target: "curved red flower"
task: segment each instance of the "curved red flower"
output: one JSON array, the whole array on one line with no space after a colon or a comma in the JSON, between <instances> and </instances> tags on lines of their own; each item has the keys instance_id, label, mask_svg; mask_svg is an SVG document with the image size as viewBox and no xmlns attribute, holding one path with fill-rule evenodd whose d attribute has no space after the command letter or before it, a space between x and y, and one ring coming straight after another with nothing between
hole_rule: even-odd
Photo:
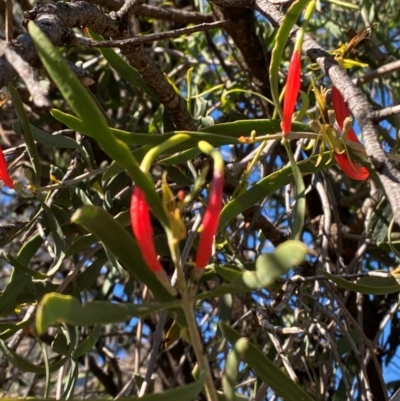
<instances>
[{"instance_id":1,"label":"curved red flower","mask_svg":"<svg viewBox=\"0 0 400 401\"><path fill-rule=\"evenodd\" d=\"M222 197L223 193L224 177L221 172L214 172L213 181L211 187L209 203L203 219L203 231L202 231L196 255L195 264L198 269L203 269L207 264L211 255L214 235L216 234L218 228L220 213L222 206Z\"/></svg>"},{"instance_id":2,"label":"curved red flower","mask_svg":"<svg viewBox=\"0 0 400 401\"><path fill-rule=\"evenodd\" d=\"M292 125L292 118L295 108L298 95L300 89L301 81L301 56L300 51L295 49L292 55L289 65L286 87L283 105L283 118L281 124L281 128L284 135L288 135L291 131Z\"/></svg>"},{"instance_id":3,"label":"curved red flower","mask_svg":"<svg viewBox=\"0 0 400 401\"><path fill-rule=\"evenodd\" d=\"M350 178L354 180L364 180L369 177L369 173L367 169L359 164L353 161L349 160L348 156L344 153L340 154L335 153L335 158L338 164L344 173ZM350 112L347 105L344 100L343 96L334 85L332 88L332 102L335 113L337 123L340 129L343 130L344 122L347 117L350 117ZM347 133L346 139L356 143L360 143L352 127Z\"/></svg>"},{"instance_id":4,"label":"curved red flower","mask_svg":"<svg viewBox=\"0 0 400 401\"><path fill-rule=\"evenodd\" d=\"M367 169L359 164L349 160L348 156L344 153L340 154L335 153L335 159L337 163L345 174L350 178L354 180L358 180L361 181L365 180L369 177L369 173Z\"/></svg>"},{"instance_id":5,"label":"curved red flower","mask_svg":"<svg viewBox=\"0 0 400 401\"><path fill-rule=\"evenodd\" d=\"M13 182L8 173L8 171L7 164L2 150L0 147L0 178L4 183L7 186L12 189L14 188L14 186Z\"/></svg>"},{"instance_id":6,"label":"curved red flower","mask_svg":"<svg viewBox=\"0 0 400 401\"><path fill-rule=\"evenodd\" d=\"M153 230L150 218L150 211L143 191L139 187L134 187L131 199L130 212L132 229L139 246L142 256L150 270L156 273L163 271L163 267L158 259L153 240Z\"/></svg>"}]
</instances>

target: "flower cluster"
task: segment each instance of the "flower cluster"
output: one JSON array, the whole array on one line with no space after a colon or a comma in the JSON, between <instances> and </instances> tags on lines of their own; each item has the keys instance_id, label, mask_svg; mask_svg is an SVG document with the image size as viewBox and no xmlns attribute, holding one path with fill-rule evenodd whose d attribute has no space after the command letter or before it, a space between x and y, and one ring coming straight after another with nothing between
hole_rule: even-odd
<instances>
[{"instance_id":1,"label":"flower cluster","mask_svg":"<svg viewBox=\"0 0 400 401\"><path fill-rule=\"evenodd\" d=\"M296 102L300 88L301 62L299 46L296 46L289 65L285 96L283 106L283 113L281 127L284 135L290 134L292 123L292 117L296 104ZM346 152L341 147L333 146L335 160L345 174L350 178L354 180L364 180L369 177L369 173L367 169L359 164L351 160ZM346 119L350 118L350 112L342 96L335 86L332 89L332 102L336 117L337 124L343 132ZM327 131L331 131L329 124L324 94L317 91L314 86L314 91L316 95L318 108L324 121L320 128L322 134ZM360 143L353 129L348 129L344 139L354 142Z\"/></svg>"},{"instance_id":2,"label":"flower cluster","mask_svg":"<svg viewBox=\"0 0 400 401\"><path fill-rule=\"evenodd\" d=\"M150 219L150 210L144 193L140 188L135 187L131 196L130 215L133 232L136 239L142 255L149 269L156 274L158 278L165 282L167 278L166 274L158 258L153 241L153 230ZM197 276L203 272L211 255L214 236L218 229L220 210L221 212L224 180L223 170L220 168L214 168L214 174L210 192L209 201L203 220L203 229L200 238L195 260L195 267Z\"/></svg>"}]
</instances>

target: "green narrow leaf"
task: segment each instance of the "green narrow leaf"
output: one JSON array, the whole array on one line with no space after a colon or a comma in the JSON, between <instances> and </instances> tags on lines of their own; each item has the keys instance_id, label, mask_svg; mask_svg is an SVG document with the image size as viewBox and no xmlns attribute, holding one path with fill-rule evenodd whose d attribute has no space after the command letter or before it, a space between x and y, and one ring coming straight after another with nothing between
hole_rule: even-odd
<instances>
[{"instance_id":1,"label":"green narrow leaf","mask_svg":"<svg viewBox=\"0 0 400 401\"><path fill-rule=\"evenodd\" d=\"M81 292L89 289L95 282L99 276L102 268L106 262L106 258L98 257L91 265L85 268L84 272L79 275L76 280L76 284Z\"/></svg>"},{"instance_id":2,"label":"green narrow leaf","mask_svg":"<svg viewBox=\"0 0 400 401\"><path fill-rule=\"evenodd\" d=\"M198 140L205 140L214 146L220 146L226 144L236 144L240 142L236 140L242 136L250 136L251 132L255 131L257 135L262 135L275 134L280 132L280 122L277 120L258 119L260 120L243 120L227 123L222 123L200 129L198 132L187 132L175 131L162 134L134 133L114 128L109 128L116 138L129 145L157 145L174 135L178 133L184 133L192 137L192 138L172 150L186 150L187 148L197 146ZM56 119L66 125L70 128L92 137L92 135L88 127L86 127L82 120L72 115L53 108L50 113ZM292 126L294 131L309 132L314 133L307 124L297 122L293 122Z\"/></svg>"},{"instance_id":3,"label":"green narrow leaf","mask_svg":"<svg viewBox=\"0 0 400 401\"><path fill-rule=\"evenodd\" d=\"M29 268L29 267L22 263L21 263L19 259L15 257L8 253L1 254L7 262L12 266L14 267L15 271L15 272L22 273L26 274L31 277L38 280L43 280L48 278L49 276L45 274L41 273Z\"/></svg>"},{"instance_id":4,"label":"green narrow leaf","mask_svg":"<svg viewBox=\"0 0 400 401\"><path fill-rule=\"evenodd\" d=\"M45 367L39 366L35 364L30 362L26 359L23 358L16 353L8 347L3 340L0 340L0 349L5 357L17 368L24 372L30 372L40 374L45 374L46 370ZM62 367L66 362L70 360L70 355L72 351L71 349L69 353L66 357L60 359L56 362L49 365L49 372L51 373L56 371Z\"/></svg>"},{"instance_id":5,"label":"green narrow leaf","mask_svg":"<svg viewBox=\"0 0 400 401\"><path fill-rule=\"evenodd\" d=\"M296 193L294 211L293 222L290 235L290 239L296 240L300 239L304 224L306 204L305 193L305 187L301 172L295 159L289 142L285 141L285 146L289 159L293 175Z\"/></svg>"},{"instance_id":6,"label":"green narrow leaf","mask_svg":"<svg viewBox=\"0 0 400 401\"><path fill-rule=\"evenodd\" d=\"M11 280L0 295L0 316L6 313L9 313L19 305L15 302L19 294L28 286L32 285L32 278L26 274L19 274L17 275L13 275Z\"/></svg>"},{"instance_id":7,"label":"green narrow leaf","mask_svg":"<svg viewBox=\"0 0 400 401\"><path fill-rule=\"evenodd\" d=\"M238 374L239 366L241 362L244 358L245 353L249 346L249 339L242 337L233 345L231 350L228 355L226 361L223 375L222 380L222 385L224 392L225 397L227 401L237 401L235 389L237 382L237 378Z\"/></svg>"},{"instance_id":8,"label":"green narrow leaf","mask_svg":"<svg viewBox=\"0 0 400 401\"><path fill-rule=\"evenodd\" d=\"M75 113L83 122L86 128L85 133L96 139L104 151L115 161L126 169L136 185L142 189L146 194L146 198L153 212L164 225L168 226L168 218L159 197L154 189L154 184L147 175L142 172L129 147L124 143L116 138L109 128L106 120L87 90L69 68L58 51L52 44L43 32L31 21L28 23L28 30L34 43L36 49L43 64L50 76L56 84L64 98Z\"/></svg>"},{"instance_id":9,"label":"green narrow leaf","mask_svg":"<svg viewBox=\"0 0 400 401\"><path fill-rule=\"evenodd\" d=\"M56 273L58 269L63 261L65 257L65 250L64 235L62 231L61 227L58 221L51 210L43 200L41 204L47 219L54 243L54 260L53 264L51 268L48 272L48 275L51 276Z\"/></svg>"},{"instance_id":10,"label":"green narrow leaf","mask_svg":"<svg viewBox=\"0 0 400 401\"><path fill-rule=\"evenodd\" d=\"M190 401L194 400L203 388L204 378L200 376L200 379L190 384L184 386L180 386L174 389L170 390L163 391L162 393L152 394L148 394L140 398L136 397L127 397L122 399L125 401Z\"/></svg>"},{"instance_id":11,"label":"green narrow leaf","mask_svg":"<svg viewBox=\"0 0 400 401\"><path fill-rule=\"evenodd\" d=\"M179 301L174 301L167 303L151 305L137 305L124 303L122 304L114 304L107 301L95 301L87 302L82 306L78 300L74 297L55 293L51 293L45 295L39 304L37 309L36 320L36 327L39 334L41 334L50 326L57 323L64 323L75 326L95 325L105 323L114 323L128 320L133 317L139 317L148 315L155 312L176 307L179 305Z\"/></svg>"},{"instance_id":12,"label":"green narrow leaf","mask_svg":"<svg viewBox=\"0 0 400 401\"><path fill-rule=\"evenodd\" d=\"M201 152L198 147L194 147L183 151L173 155L174 156L167 157L159 161L158 163L163 165L170 166L175 166L186 162L194 159L201 154Z\"/></svg>"},{"instance_id":13,"label":"green narrow leaf","mask_svg":"<svg viewBox=\"0 0 400 401\"><path fill-rule=\"evenodd\" d=\"M35 334L34 335L36 340L38 341L43 357L45 372L45 388L44 399L47 399L49 394L50 388L50 381L51 377L50 372L50 367L48 355L46 348L44 344L39 337Z\"/></svg>"},{"instance_id":14,"label":"green narrow leaf","mask_svg":"<svg viewBox=\"0 0 400 401\"><path fill-rule=\"evenodd\" d=\"M390 277L368 276L359 278L356 283L354 283L345 279L331 274L323 270L317 269L317 272L338 285L351 291L358 292L362 294L379 295L384 295L400 291L400 285L394 277Z\"/></svg>"},{"instance_id":15,"label":"green narrow leaf","mask_svg":"<svg viewBox=\"0 0 400 401\"><path fill-rule=\"evenodd\" d=\"M43 239L41 237L39 233L36 234L30 238L23 244L18 253L18 258L23 264L28 265L31 259L37 251L42 244L43 243ZM35 218L34 221L36 220Z\"/></svg>"},{"instance_id":16,"label":"green narrow leaf","mask_svg":"<svg viewBox=\"0 0 400 401\"><path fill-rule=\"evenodd\" d=\"M243 353L243 359L255 372L258 378L262 380L280 397L281 397L286 401L313 401L313 399L298 385L293 381L278 368L255 346L249 342L248 347ZM224 336L233 346L242 338L239 333L224 322L220 320L219 325Z\"/></svg>"},{"instance_id":17,"label":"green narrow leaf","mask_svg":"<svg viewBox=\"0 0 400 401\"><path fill-rule=\"evenodd\" d=\"M104 57L108 62L110 66L116 70L119 75L132 85L141 89L152 98L158 102L159 102L158 96L156 94L147 84L137 70L131 66L120 56L111 48L98 48L99 51ZM104 40L102 36L97 34L90 30L89 29L89 34L91 38L97 40L95 41L100 41Z\"/></svg>"},{"instance_id":18,"label":"green narrow leaf","mask_svg":"<svg viewBox=\"0 0 400 401\"><path fill-rule=\"evenodd\" d=\"M92 330L90 334L80 343L74 352L73 355L74 358L78 358L83 355L90 351L97 342L100 337L102 332L101 325L96 325Z\"/></svg>"},{"instance_id":19,"label":"green narrow leaf","mask_svg":"<svg viewBox=\"0 0 400 401\"><path fill-rule=\"evenodd\" d=\"M65 380L64 391L60 398L67 401L71 399L71 398L74 394L75 387L79 376L78 363L75 359L71 359L68 374Z\"/></svg>"},{"instance_id":20,"label":"green narrow leaf","mask_svg":"<svg viewBox=\"0 0 400 401\"><path fill-rule=\"evenodd\" d=\"M28 117L25 112L24 106L18 93L11 83L8 86L12 99L14 106L21 124L22 133L35 174L35 182L37 186L40 186L41 174L41 165L39 155L32 134Z\"/></svg>"},{"instance_id":21,"label":"green narrow leaf","mask_svg":"<svg viewBox=\"0 0 400 401\"><path fill-rule=\"evenodd\" d=\"M92 168L90 161L88 157L87 153L81 145L71 138L61 135L52 135L30 124L30 128L32 133L33 139L37 142L47 146L51 146L59 148L70 148L78 150L88 167ZM13 122L13 129L18 133L22 133L22 125L20 121Z\"/></svg>"},{"instance_id":22,"label":"green narrow leaf","mask_svg":"<svg viewBox=\"0 0 400 401\"><path fill-rule=\"evenodd\" d=\"M280 67L284 50L291 31L302 12L310 0L296 0L290 7L280 25L275 40L275 44L271 56L271 61L269 73L272 98L280 116L282 117L282 111L279 99L279 67Z\"/></svg>"},{"instance_id":23,"label":"green narrow leaf","mask_svg":"<svg viewBox=\"0 0 400 401\"><path fill-rule=\"evenodd\" d=\"M249 189L227 204L223 209L220 216L219 231L221 231L229 221L233 219L247 209L261 201L269 195L293 181L293 175L291 167L289 166L281 169L260 180ZM315 166L318 156L318 154L304 161L298 163L298 166L302 175L311 174L325 169L335 164L335 160L331 160L328 164L329 159L331 158L329 152L325 152L320 163L317 167Z\"/></svg>"}]
</instances>

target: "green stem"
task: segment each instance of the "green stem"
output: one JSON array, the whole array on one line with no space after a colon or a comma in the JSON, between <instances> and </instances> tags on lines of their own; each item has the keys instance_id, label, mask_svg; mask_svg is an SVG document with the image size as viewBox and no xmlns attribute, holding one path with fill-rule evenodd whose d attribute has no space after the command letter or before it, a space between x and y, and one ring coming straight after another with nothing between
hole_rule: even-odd
<instances>
[{"instance_id":1,"label":"green stem","mask_svg":"<svg viewBox=\"0 0 400 401\"><path fill-rule=\"evenodd\" d=\"M155 157L164 152L170 148L179 144L191 138L186 134L176 134L158 145L153 147L152 149L148 151L142 161L141 166L142 171L147 172L149 171L152 163Z\"/></svg>"},{"instance_id":2,"label":"green stem","mask_svg":"<svg viewBox=\"0 0 400 401\"><path fill-rule=\"evenodd\" d=\"M198 364L199 370L205 374L205 384L204 384L206 395L208 401L218 401L217 393L214 384L208 360L203 348L203 344L196 321L194 311L195 298L191 296L186 289L182 294L182 308L184 312L188 326L191 344L193 348Z\"/></svg>"}]
</instances>

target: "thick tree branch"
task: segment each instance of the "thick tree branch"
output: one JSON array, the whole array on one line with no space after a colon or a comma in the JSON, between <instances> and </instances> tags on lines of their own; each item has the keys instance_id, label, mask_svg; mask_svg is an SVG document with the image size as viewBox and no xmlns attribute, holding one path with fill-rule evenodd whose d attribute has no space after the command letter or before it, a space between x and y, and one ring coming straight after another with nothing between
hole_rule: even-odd
<instances>
[{"instance_id":1,"label":"thick tree branch","mask_svg":"<svg viewBox=\"0 0 400 401\"><path fill-rule=\"evenodd\" d=\"M125 15L129 15L139 4L135 2L130 2L118 13L105 14L95 5L81 1L72 3L41 4L31 11L24 13L25 23L32 20L44 31L54 45L59 46L73 44L74 36L70 29L76 27L89 27L98 34L117 39L125 39L129 35ZM122 52L128 60L139 72L147 83L155 92L169 113L175 126L179 130L196 130L196 127L186 107L184 100L177 94L168 82L159 68L142 47L130 45L123 48ZM39 61L29 34L22 34L12 43L12 48L31 65L38 66ZM4 85L17 76L14 68L3 57L0 61L0 84Z\"/></svg>"},{"instance_id":2,"label":"thick tree branch","mask_svg":"<svg viewBox=\"0 0 400 401\"><path fill-rule=\"evenodd\" d=\"M24 82L31 95L36 106L41 107L45 106L49 107L50 103L47 97L46 91L35 78L29 65L21 56L11 49L8 43L0 40L0 56L4 55L6 60L11 64L18 73L21 78Z\"/></svg>"},{"instance_id":3,"label":"thick tree branch","mask_svg":"<svg viewBox=\"0 0 400 401\"><path fill-rule=\"evenodd\" d=\"M240 50L245 64L245 68L248 72L250 80L257 91L268 98L271 98L270 85L267 72L270 64L270 53L267 53L266 46L261 44L258 36L256 33L256 19L254 15L254 11L246 8L215 7L216 14L222 19L228 18L233 22L225 29L233 41L235 46ZM265 105L267 110L271 108L267 102Z\"/></svg>"},{"instance_id":4,"label":"thick tree branch","mask_svg":"<svg viewBox=\"0 0 400 401\"><path fill-rule=\"evenodd\" d=\"M183 24L212 22L214 19L213 15L194 11L189 11L171 8L166 8L145 4L141 4L136 10L135 15L173 22ZM106 8L111 11L118 11L124 4L124 0L90 0L89 2Z\"/></svg>"}]
</instances>

